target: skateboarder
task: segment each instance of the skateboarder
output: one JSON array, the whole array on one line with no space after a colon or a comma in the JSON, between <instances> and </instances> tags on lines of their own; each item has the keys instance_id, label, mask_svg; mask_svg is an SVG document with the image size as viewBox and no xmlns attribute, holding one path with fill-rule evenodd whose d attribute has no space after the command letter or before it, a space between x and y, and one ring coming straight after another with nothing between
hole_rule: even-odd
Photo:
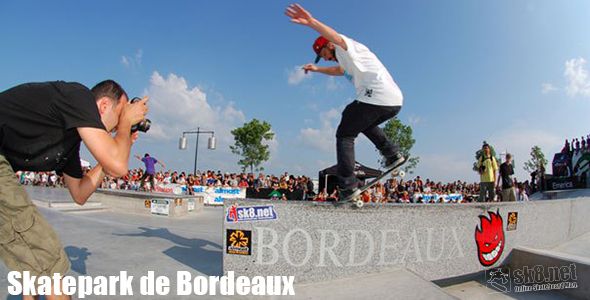
<instances>
[{"instance_id":1,"label":"skateboarder","mask_svg":"<svg viewBox=\"0 0 590 300\"><path fill-rule=\"evenodd\" d=\"M342 118L336 133L337 143L337 173L339 180L338 184L340 189L339 198L341 200L356 196L358 192L359 181L354 174L355 157L354 148L354 142L359 133L365 134L377 148L383 156L383 166L387 169L397 168L407 161L399 151L399 147L388 139L379 125L397 115L401 109L403 102L403 97L402 93L390 74L377 57L366 46L343 35L312 17L310 13L297 3L288 6L285 13L293 23L304 25L316 30L320 35L313 44L313 49L316 54L315 64L306 64L303 68L305 72L317 72L333 76L344 76L354 84L356 91L356 99L345 108L342 114ZM327 67L321 67L316 65L322 57L325 61L335 61L338 65Z\"/></svg>"},{"instance_id":2,"label":"skateboarder","mask_svg":"<svg viewBox=\"0 0 590 300\"><path fill-rule=\"evenodd\" d=\"M131 126L140 122L147 113L147 99L129 105L127 95L119 84L111 80L106 80L89 89L81 84L61 81L23 84L0 93L0 257L10 271L29 271L34 276L51 276L55 273L65 274L69 271L70 263L56 233L35 206L24 189L14 178L14 170L37 171L56 171L61 174L74 201L82 206L100 184L105 173L117 177L127 174L130 148L138 133L131 135ZM81 167L79 151L82 140L99 163L84 175ZM62 295L46 299L70 299L69 295ZM33 299L30 295L22 299ZM116 130L115 137L110 134Z\"/></svg>"},{"instance_id":3,"label":"skateboarder","mask_svg":"<svg viewBox=\"0 0 590 300\"><path fill-rule=\"evenodd\" d=\"M166 168L165 164L154 157L152 157L147 153L145 153L143 158L142 158L135 154L135 158L141 161L145 164L145 171L144 175L140 178L140 188L144 188L147 192L148 191L145 186L146 179L149 179L150 187L149 191L153 191L155 187L156 183L155 178L155 164L161 164L162 168Z\"/></svg>"}]
</instances>

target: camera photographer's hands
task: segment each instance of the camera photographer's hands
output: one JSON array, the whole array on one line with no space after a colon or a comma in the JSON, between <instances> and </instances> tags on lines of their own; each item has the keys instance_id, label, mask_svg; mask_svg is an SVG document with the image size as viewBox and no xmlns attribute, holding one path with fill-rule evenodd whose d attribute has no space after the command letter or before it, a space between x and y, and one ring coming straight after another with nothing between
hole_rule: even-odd
<instances>
[{"instance_id":1,"label":"camera photographer's hands","mask_svg":"<svg viewBox=\"0 0 590 300\"><path fill-rule=\"evenodd\" d=\"M126 103L124 106L120 115L119 122L129 123L129 127L144 120L146 115L149 110L147 103L149 96L144 96L141 100L134 103Z\"/></svg>"}]
</instances>

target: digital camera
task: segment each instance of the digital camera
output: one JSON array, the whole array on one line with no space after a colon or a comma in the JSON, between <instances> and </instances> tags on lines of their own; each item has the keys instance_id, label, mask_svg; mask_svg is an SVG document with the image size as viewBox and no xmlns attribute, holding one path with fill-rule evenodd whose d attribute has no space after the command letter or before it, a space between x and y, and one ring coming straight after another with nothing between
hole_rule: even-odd
<instances>
[{"instance_id":1,"label":"digital camera","mask_svg":"<svg viewBox=\"0 0 590 300\"><path fill-rule=\"evenodd\" d=\"M132 125L131 129L131 133L136 133L134 132L140 131L145 133L146 132L150 129L151 125L151 121L149 119L145 119L136 124ZM130 102L131 104L136 102L142 100L142 99L138 97L134 97L134 98L130 100Z\"/></svg>"},{"instance_id":2,"label":"digital camera","mask_svg":"<svg viewBox=\"0 0 590 300\"><path fill-rule=\"evenodd\" d=\"M485 172L486 168L486 167L485 165L481 165L479 168L479 173L481 174Z\"/></svg>"}]
</instances>

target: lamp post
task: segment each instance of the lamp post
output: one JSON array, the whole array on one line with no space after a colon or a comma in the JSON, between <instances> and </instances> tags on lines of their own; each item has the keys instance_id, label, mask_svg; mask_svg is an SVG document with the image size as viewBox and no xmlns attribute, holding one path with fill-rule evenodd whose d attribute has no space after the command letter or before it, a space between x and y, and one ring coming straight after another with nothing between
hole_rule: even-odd
<instances>
[{"instance_id":1,"label":"lamp post","mask_svg":"<svg viewBox=\"0 0 590 300\"><path fill-rule=\"evenodd\" d=\"M182 132L182 135L179 140L179 149L184 151L187 147L187 140L186 135L191 134L196 134L197 136L196 141L195 154L194 167L193 174L196 174L198 154L199 136L201 134L211 134L211 135L208 140L208 149L213 150L216 148L216 142L214 134L215 134L214 131L201 131L199 126L196 131L186 131Z\"/></svg>"}]
</instances>

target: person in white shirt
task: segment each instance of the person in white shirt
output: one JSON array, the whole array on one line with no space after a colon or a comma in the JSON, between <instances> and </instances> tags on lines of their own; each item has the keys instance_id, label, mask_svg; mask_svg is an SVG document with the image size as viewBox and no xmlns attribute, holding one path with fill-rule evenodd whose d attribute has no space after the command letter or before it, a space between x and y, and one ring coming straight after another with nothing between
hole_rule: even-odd
<instances>
[{"instance_id":1,"label":"person in white shirt","mask_svg":"<svg viewBox=\"0 0 590 300\"><path fill-rule=\"evenodd\" d=\"M379 125L397 115L403 104L403 96L401 91L390 74L375 54L370 51L366 46L343 35L312 17L310 13L297 3L288 6L285 13L293 23L304 25L316 30L320 35L313 44L313 49L317 56L314 64L307 64L303 66L305 72L317 72L333 76L344 76L354 84L356 91L356 99L344 109L341 121L336 133L337 143L337 170L340 201L359 194L358 187L359 181L354 175L355 156L354 149L354 142L359 133L363 133L376 147L384 157L383 164L386 169L397 168L407 161L400 152L398 145L389 140ZM316 65L322 57L325 61L335 61L338 65L327 67L321 67Z\"/></svg>"}]
</instances>

